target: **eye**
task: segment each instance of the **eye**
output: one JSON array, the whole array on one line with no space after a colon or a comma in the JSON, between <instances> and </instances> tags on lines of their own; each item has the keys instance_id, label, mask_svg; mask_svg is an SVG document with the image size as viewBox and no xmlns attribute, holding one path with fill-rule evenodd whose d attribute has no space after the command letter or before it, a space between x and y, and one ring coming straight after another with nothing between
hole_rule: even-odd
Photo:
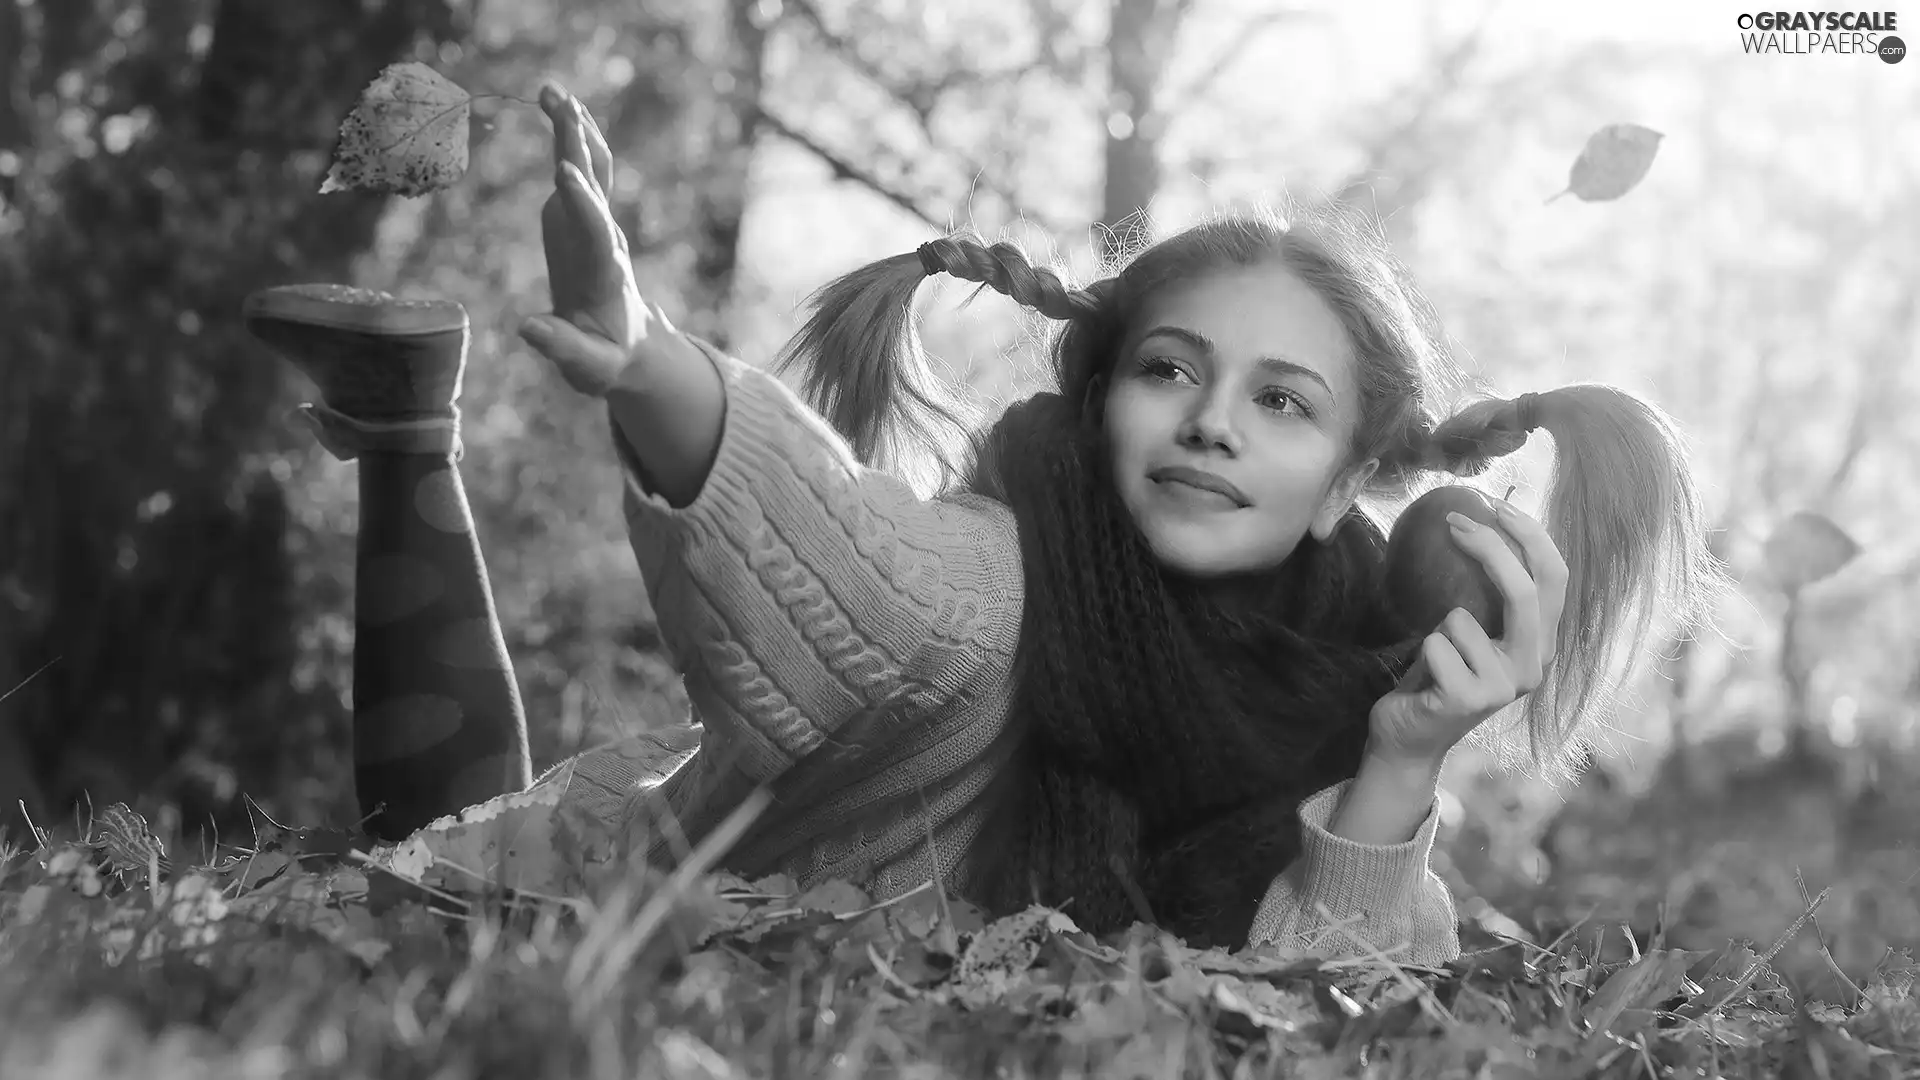
<instances>
[{"instance_id":1,"label":"eye","mask_svg":"<svg viewBox=\"0 0 1920 1080\"><path fill-rule=\"evenodd\" d=\"M1281 387L1269 387L1262 390L1256 397L1256 403L1265 409L1278 413L1285 413L1290 407L1303 417L1310 419L1315 415L1314 410L1306 398L1294 391Z\"/></svg>"},{"instance_id":2,"label":"eye","mask_svg":"<svg viewBox=\"0 0 1920 1080\"><path fill-rule=\"evenodd\" d=\"M1175 383L1185 380L1197 383L1181 364L1169 357L1157 355L1142 356L1137 363L1138 370L1147 377L1162 382Z\"/></svg>"}]
</instances>

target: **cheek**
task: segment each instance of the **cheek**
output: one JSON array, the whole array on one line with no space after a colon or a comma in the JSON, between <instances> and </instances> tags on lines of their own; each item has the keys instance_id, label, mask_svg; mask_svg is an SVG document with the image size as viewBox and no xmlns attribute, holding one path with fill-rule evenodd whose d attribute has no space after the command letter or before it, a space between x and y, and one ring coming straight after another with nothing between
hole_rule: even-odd
<instances>
[{"instance_id":1,"label":"cheek","mask_svg":"<svg viewBox=\"0 0 1920 1080\"><path fill-rule=\"evenodd\" d=\"M1324 504L1342 457L1328 439L1302 432L1301 437L1271 439L1261 447L1257 467L1247 472L1255 478L1256 489L1250 491L1258 509L1263 510L1276 524L1307 521Z\"/></svg>"},{"instance_id":2,"label":"cheek","mask_svg":"<svg viewBox=\"0 0 1920 1080\"><path fill-rule=\"evenodd\" d=\"M1153 447L1163 444L1172 437L1174 420L1169 409L1152 397L1124 383L1114 387L1107 397L1103 410L1103 423L1110 451L1117 462L1126 463L1145 457Z\"/></svg>"}]
</instances>

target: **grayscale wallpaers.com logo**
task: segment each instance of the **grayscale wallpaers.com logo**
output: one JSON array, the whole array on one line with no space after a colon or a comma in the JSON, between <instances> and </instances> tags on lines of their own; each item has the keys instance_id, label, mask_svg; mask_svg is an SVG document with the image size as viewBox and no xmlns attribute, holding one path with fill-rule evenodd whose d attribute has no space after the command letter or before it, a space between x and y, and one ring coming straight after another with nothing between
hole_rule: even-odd
<instances>
[{"instance_id":1,"label":"grayscale wallpaers.com logo","mask_svg":"<svg viewBox=\"0 0 1920 1080\"><path fill-rule=\"evenodd\" d=\"M1742 13L1736 17L1744 52L1759 54L1806 55L1827 54L1871 55L1888 64L1897 64L1905 57L1906 47L1897 35L1897 13L1891 11L1871 12L1768 12Z\"/></svg>"}]
</instances>

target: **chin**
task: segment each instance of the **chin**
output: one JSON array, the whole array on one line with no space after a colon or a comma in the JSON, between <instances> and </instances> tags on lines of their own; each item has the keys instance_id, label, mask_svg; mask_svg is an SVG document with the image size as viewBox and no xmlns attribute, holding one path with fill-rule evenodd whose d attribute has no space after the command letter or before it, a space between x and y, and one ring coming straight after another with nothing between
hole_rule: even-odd
<instances>
[{"instance_id":1,"label":"chin","mask_svg":"<svg viewBox=\"0 0 1920 1080\"><path fill-rule=\"evenodd\" d=\"M1216 523L1206 524L1162 519L1148 524L1143 532L1156 559L1163 567L1177 574L1195 577L1223 576L1266 568L1284 561L1285 553L1250 550L1249 545L1234 543L1233 530L1224 530Z\"/></svg>"}]
</instances>

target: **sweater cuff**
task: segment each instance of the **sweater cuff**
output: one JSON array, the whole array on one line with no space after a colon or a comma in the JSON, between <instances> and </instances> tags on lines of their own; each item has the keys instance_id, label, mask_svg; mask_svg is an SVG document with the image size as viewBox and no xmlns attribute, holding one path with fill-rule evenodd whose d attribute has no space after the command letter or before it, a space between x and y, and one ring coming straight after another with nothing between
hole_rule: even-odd
<instances>
[{"instance_id":1,"label":"sweater cuff","mask_svg":"<svg viewBox=\"0 0 1920 1080\"><path fill-rule=\"evenodd\" d=\"M686 506L677 508L646 487L644 470L626 437L611 404L607 406L616 452L626 477L630 513L638 512L662 521L698 527L705 526L726 534L729 523L737 530L739 514L753 512L751 492L754 479L766 470L759 462L784 457L779 448L779 434L783 426L792 423L792 409L776 397L786 388L771 376L694 338L688 338L719 372L725 401L720 442L712 465L698 495ZM643 365L631 365L615 385L616 390L642 370Z\"/></svg>"},{"instance_id":2,"label":"sweater cuff","mask_svg":"<svg viewBox=\"0 0 1920 1080\"><path fill-rule=\"evenodd\" d=\"M1347 779L1302 801L1298 811L1302 827L1301 880L1304 896L1324 905L1336 920L1358 916L1374 918L1411 909L1427 873L1428 861L1437 833L1439 818L1437 801L1431 806L1411 840L1391 845L1368 845L1331 834L1327 829L1353 781Z\"/></svg>"}]
</instances>

